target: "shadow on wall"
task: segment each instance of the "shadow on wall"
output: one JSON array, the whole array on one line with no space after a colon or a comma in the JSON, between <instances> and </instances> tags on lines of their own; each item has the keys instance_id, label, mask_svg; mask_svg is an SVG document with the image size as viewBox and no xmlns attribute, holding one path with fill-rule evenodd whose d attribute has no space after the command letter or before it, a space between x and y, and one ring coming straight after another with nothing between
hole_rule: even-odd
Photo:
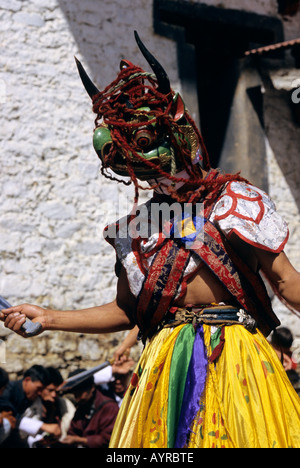
<instances>
[{"instance_id":1,"label":"shadow on wall","mask_svg":"<svg viewBox=\"0 0 300 468\"><path fill-rule=\"evenodd\" d=\"M164 66L168 73L172 83L176 71L168 50L169 44L177 51L177 65L182 87L183 96L196 121L197 120L198 106L195 97L197 93L197 74L195 56L195 47L189 43L182 28L176 28L176 38L166 33L155 25L153 6L168 3L149 0L134 0L130 2L119 0L112 2L105 2L90 0L74 0L70 3L66 0L58 0L61 9L68 23L71 32L76 42L84 65L90 72L91 77L100 90L114 79L119 69L119 64L123 57L147 69L147 65L141 56L135 41L133 31L137 30L149 48ZM284 129L280 139L280 156L277 152L278 142L278 134L273 113L271 120L266 122L271 145L275 152L275 155L294 196L298 207L300 203L295 173L291 168L290 161L295 161L295 150L298 155L298 149L293 148L300 136L297 128L292 142ZM254 169L259 168L258 175L253 177L256 184L267 190L264 171L265 162L261 159ZM289 152L291 157L286 164L281 158L282 150L285 154ZM281 35L280 23L277 19L277 23L273 26L275 33ZM282 102L276 102L276 112L281 112ZM249 162L253 163L253 158L250 150ZM273 41L264 37L266 44ZM254 153L264 153L263 149ZM276 37L275 42L283 39ZM75 60L73 68L76 72ZM286 114L286 122L289 118ZM265 16L261 19L266 21Z\"/></svg>"},{"instance_id":2,"label":"shadow on wall","mask_svg":"<svg viewBox=\"0 0 300 468\"><path fill-rule=\"evenodd\" d=\"M76 43L84 65L90 71L91 77L100 89L107 85L114 78L116 73L112 68L114 63L117 65L122 56L121 49L125 38L115 34L115 29L112 25L116 18L113 3L110 8L103 6L98 2L74 0L70 2L66 0L59 0L58 3L68 23L71 32ZM74 61L74 70L76 68Z\"/></svg>"},{"instance_id":3,"label":"shadow on wall","mask_svg":"<svg viewBox=\"0 0 300 468\"><path fill-rule=\"evenodd\" d=\"M152 1L146 0L134 0L130 3L122 1L106 2L90 0L75 0L71 2L66 0L58 0L59 5L68 23L71 32L76 42L83 61L83 65L88 69L91 77L100 90L114 80L119 69L120 61L125 58L144 68L146 63L140 53L134 38L134 28L138 31L151 50L156 50L158 58L160 54L154 44L157 39L153 37Z\"/></svg>"},{"instance_id":4,"label":"shadow on wall","mask_svg":"<svg viewBox=\"0 0 300 468\"><path fill-rule=\"evenodd\" d=\"M299 161L300 157L299 153L300 143L300 127L293 122L293 116L291 110L291 97L289 92L277 90L269 83L265 98L265 104L270 111L266 114L266 127L269 141L278 165L282 172L284 178L288 185L294 200L300 213L300 190L299 192L300 180L299 169L300 165Z\"/></svg>"}]
</instances>

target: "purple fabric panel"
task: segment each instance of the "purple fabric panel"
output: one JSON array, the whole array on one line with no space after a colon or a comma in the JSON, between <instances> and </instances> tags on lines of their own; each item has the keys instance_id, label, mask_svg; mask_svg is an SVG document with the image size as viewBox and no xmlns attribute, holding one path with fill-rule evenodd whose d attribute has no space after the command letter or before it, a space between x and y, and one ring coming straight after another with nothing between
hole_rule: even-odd
<instances>
[{"instance_id":1,"label":"purple fabric panel","mask_svg":"<svg viewBox=\"0 0 300 468\"><path fill-rule=\"evenodd\" d=\"M185 445L191 431L191 426L196 415L200 408L200 399L205 388L208 361L207 354L204 342L204 337L203 326L201 325L197 327L192 355L188 371L185 388L177 433L175 448L184 448Z\"/></svg>"}]
</instances>

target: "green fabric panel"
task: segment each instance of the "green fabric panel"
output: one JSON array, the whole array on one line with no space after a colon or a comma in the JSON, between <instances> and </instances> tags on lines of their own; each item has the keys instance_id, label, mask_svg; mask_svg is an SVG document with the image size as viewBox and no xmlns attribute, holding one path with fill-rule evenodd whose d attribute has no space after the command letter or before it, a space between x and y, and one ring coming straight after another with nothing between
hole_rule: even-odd
<instances>
[{"instance_id":1,"label":"green fabric panel","mask_svg":"<svg viewBox=\"0 0 300 468\"><path fill-rule=\"evenodd\" d=\"M185 387L186 378L193 349L195 334L193 326L189 324L183 327L178 336L173 351L170 370L169 385L168 394L169 392L168 405L167 425L168 429L168 448L174 448L177 432L177 427L179 420Z\"/></svg>"},{"instance_id":2,"label":"green fabric panel","mask_svg":"<svg viewBox=\"0 0 300 468\"><path fill-rule=\"evenodd\" d=\"M222 329L222 327L218 327L218 328L213 334L211 337L211 342L210 340L211 348L212 353L213 351L218 344L219 344L220 340L221 333Z\"/></svg>"}]
</instances>

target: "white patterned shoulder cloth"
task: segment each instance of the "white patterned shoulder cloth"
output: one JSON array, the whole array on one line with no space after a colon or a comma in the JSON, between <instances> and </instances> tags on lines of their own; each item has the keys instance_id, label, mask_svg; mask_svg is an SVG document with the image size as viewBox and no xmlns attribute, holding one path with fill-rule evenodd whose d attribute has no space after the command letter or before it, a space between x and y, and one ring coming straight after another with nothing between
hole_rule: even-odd
<instances>
[{"instance_id":1,"label":"white patterned shoulder cloth","mask_svg":"<svg viewBox=\"0 0 300 468\"><path fill-rule=\"evenodd\" d=\"M265 192L255 187L244 182L231 182L226 187L221 196L215 205L210 219L224 234L228 239L234 233L246 242L254 246L271 252L278 253L283 250L289 236L288 226L283 218L276 210L275 204Z\"/></svg>"}]
</instances>

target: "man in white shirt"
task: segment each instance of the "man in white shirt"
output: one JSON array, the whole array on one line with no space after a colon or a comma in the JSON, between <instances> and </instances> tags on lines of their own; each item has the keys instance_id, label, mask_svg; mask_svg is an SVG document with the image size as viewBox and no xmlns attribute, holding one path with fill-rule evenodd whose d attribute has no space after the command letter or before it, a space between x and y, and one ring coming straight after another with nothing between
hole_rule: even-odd
<instances>
[{"instance_id":1,"label":"man in white shirt","mask_svg":"<svg viewBox=\"0 0 300 468\"><path fill-rule=\"evenodd\" d=\"M59 387L63 381L61 374L57 369L50 367L46 369L49 375L49 384L42 390L41 394L25 412L22 417L19 427L22 438L26 438L30 448L51 446L59 440L65 437L69 428L70 424L75 412L75 407L71 401L66 398L59 397L57 393Z\"/></svg>"}]
</instances>

